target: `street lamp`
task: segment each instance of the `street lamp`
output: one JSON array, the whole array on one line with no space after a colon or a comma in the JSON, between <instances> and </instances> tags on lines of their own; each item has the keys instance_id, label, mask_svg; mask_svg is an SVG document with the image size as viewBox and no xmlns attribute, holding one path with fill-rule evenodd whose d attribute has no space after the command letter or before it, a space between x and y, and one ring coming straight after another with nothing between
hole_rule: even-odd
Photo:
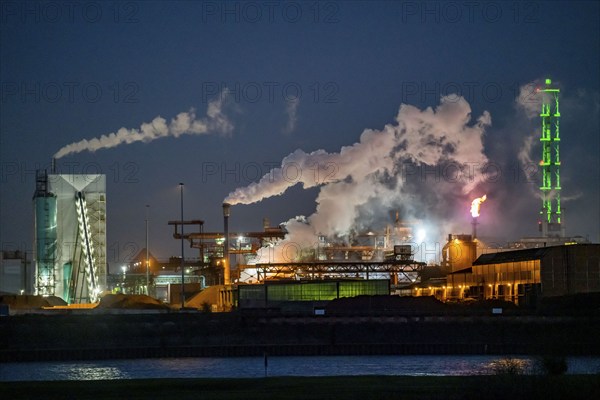
<instances>
[{"instance_id":1,"label":"street lamp","mask_svg":"<svg viewBox=\"0 0 600 400\"><path fill-rule=\"evenodd\" d=\"M243 241L244 243L245 238L241 235L239 235L238 238L238 256L237 260L238 266L238 270L239 272L240 265L242 258L242 254L241 250Z\"/></svg>"},{"instance_id":2,"label":"street lamp","mask_svg":"<svg viewBox=\"0 0 600 400\"><path fill-rule=\"evenodd\" d=\"M185 302L184 283L185 274L184 263L184 225L183 202L183 193L184 183L179 183L180 188L181 210L181 278L182 282L181 283L181 308L183 311Z\"/></svg>"},{"instance_id":3,"label":"street lamp","mask_svg":"<svg viewBox=\"0 0 600 400\"><path fill-rule=\"evenodd\" d=\"M146 232L146 295L149 295L149 250L148 245L149 247L148 234L148 225L149 221L148 217L149 211L149 205L146 205L146 218L145 222Z\"/></svg>"},{"instance_id":4,"label":"street lamp","mask_svg":"<svg viewBox=\"0 0 600 400\"><path fill-rule=\"evenodd\" d=\"M121 268L123 274L121 287L122 289L122 293L125 294L125 290L126 276L127 266L123 265Z\"/></svg>"}]
</instances>

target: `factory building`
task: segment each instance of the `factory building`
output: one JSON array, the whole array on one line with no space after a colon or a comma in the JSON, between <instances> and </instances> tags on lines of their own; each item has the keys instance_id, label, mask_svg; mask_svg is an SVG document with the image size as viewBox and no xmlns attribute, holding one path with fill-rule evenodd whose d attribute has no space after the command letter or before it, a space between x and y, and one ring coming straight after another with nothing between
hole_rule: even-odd
<instances>
[{"instance_id":1,"label":"factory building","mask_svg":"<svg viewBox=\"0 0 600 400\"><path fill-rule=\"evenodd\" d=\"M477 257L482 254L485 248L481 242L476 239L474 239L472 235L464 234L450 234L448 237L448 241L442 249L442 267L448 272L455 272L470 267Z\"/></svg>"},{"instance_id":2,"label":"factory building","mask_svg":"<svg viewBox=\"0 0 600 400\"><path fill-rule=\"evenodd\" d=\"M447 277L445 291L447 290L446 299L463 299L467 298L482 299L498 299L514 302L520 305L533 305L538 297L548 297L600 292L600 244L574 244L491 253L480 255L470 267L450 273Z\"/></svg>"},{"instance_id":3,"label":"factory building","mask_svg":"<svg viewBox=\"0 0 600 400\"><path fill-rule=\"evenodd\" d=\"M31 258L26 252L18 250L13 251L0 251L0 293L9 294L31 294L33 291L33 277L34 273Z\"/></svg>"},{"instance_id":4,"label":"factory building","mask_svg":"<svg viewBox=\"0 0 600 400\"><path fill-rule=\"evenodd\" d=\"M385 279L359 280L343 280L310 281L267 281L263 284L240 284L237 288L237 306L241 309L276 309L280 311L289 311L296 312L320 310L330 301L335 299L365 295L390 295L390 281Z\"/></svg>"},{"instance_id":5,"label":"factory building","mask_svg":"<svg viewBox=\"0 0 600 400\"><path fill-rule=\"evenodd\" d=\"M33 199L35 220L34 239L35 283L35 293L44 296L58 296L70 303L95 302L106 285L106 175L81 175L49 174L44 170L36 173L36 188Z\"/></svg>"},{"instance_id":6,"label":"factory building","mask_svg":"<svg viewBox=\"0 0 600 400\"><path fill-rule=\"evenodd\" d=\"M202 220L184 221L171 221L167 224L174 226L173 238L188 240L191 248L199 248L201 263L196 269L186 270L186 285L188 277L203 278L202 286L204 290L186 301L186 307L203 307L205 302L216 311L228 310L234 307L242 309L264 308L305 313L334 299L364 295L389 295L393 284L400 279L414 281L426 263L414 261L411 245L391 245L395 236L391 229L386 229L385 235L372 232L357 236L357 244L350 245L330 243L319 237L319 247L305 253L298 252L293 262L271 260L268 254L269 262L256 262L258 250L271 250L287 235L283 226L271 227L267 218L263 219L263 231L243 232L229 232L231 205L223 203L224 226L223 232L204 232ZM185 234L181 234L183 225L198 225L199 231L194 232L187 228ZM156 276L157 294L160 276ZM402 226L403 232L410 231L406 226ZM365 242L360 242L364 235Z\"/></svg>"}]
</instances>

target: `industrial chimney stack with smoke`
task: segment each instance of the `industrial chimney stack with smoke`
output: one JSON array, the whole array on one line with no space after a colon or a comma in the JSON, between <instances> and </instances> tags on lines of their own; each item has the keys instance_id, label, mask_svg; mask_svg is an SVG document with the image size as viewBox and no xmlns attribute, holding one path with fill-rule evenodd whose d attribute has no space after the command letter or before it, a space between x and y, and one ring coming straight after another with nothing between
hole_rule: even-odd
<instances>
[{"instance_id":1,"label":"industrial chimney stack with smoke","mask_svg":"<svg viewBox=\"0 0 600 400\"><path fill-rule=\"evenodd\" d=\"M480 210L481 204L482 203L486 200L487 196L485 195L481 197L473 200L471 205L472 225L473 229L472 230L472 238L474 241L477 237L477 229L476 229L478 222L478 218L480 214Z\"/></svg>"},{"instance_id":2,"label":"industrial chimney stack with smoke","mask_svg":"<svg viewBox=\"0 0 600 400\"><path fill-rule=\"evenodd\" d=\"M230 262L229 257L229 227L228 225L230 213L230 209L231 205L228 203L223 203L222 208L223 206L224 226L224 237L225 235L223 247L224 266L223 264L224 270L224 285L230 285L230 270L229 266Z\"/></svg>"}]
</instances>

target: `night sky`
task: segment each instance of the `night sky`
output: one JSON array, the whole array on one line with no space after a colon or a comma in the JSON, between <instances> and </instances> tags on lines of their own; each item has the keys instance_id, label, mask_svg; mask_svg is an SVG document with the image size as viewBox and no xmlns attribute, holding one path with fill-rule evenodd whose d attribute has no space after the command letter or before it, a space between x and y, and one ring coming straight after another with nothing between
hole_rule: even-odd
<instances>
[{"instance_id":1,"label":"night sky","mask_svg":"<svg viewBox=\"0 0 600 400\"><path fill-rule=\"evenodd\" d=\"M381 230L390 220L390 210L401 209L408 219L425 220L433 241L444 237L449 229L470 233L469 203L474 198L487 193L479 226L480 235L506 241L536 235L540 200L536 198L535 165L540 158L539 119L527 117L536 106L534 88L548 77L561 89L561 173L567 233L600 241L600 10L598 2L317 2L70 2L2 1L0 41L1 115L0 238L3 250L32 249L33 229L32 196L35 188L34 169L49 167L51 157L64 146L155 121L148 134L121 131L122 137L144 139L109 148L68 154L57 161L61 173L103 173L107 175L107 239L110 270L144 247L146 203L150 205L150 248L155 257L166 258L180 252L167 221L179 219L179 182L184 182L185 219L205 219L207 232L222 229L221 203L232 192L256 182L295 150L298 157L323 149L319 163L306 165L298 171L286 170L288 181L317 174L316 185L292 185L285 193L251 204L232 207L231 230L261 230L263 216L275 225L300 215L310 216L317 209L316 197L330 184L331 193L343 183L354 189L339 193L340 209L356 210L355 228ZM459 184L447 175L452 156L431 167L412 158L418 151L399 141L403 157L391 160L391 167L368 176L366 201L344 203L359 183L355 175L346 175L333 154L360 141L363 130L383 131L388 124L396 125L401 104L412 105L416 120L428 127L417 111L439 107L442 95L461 94L465 102L454 97L449 107L470 107L471 120L461 122L482 139L482 152L472 151L472 165L485 161L496 174L471 185ZM170 122L180 114L197 119L193 134ZM156 127L157 116L166 119L166 131ZM443 154L456 154L452 144L441 146ZM374 159L360 159L365 163L381 161L373 147ZM407 175L404 159L413 162ZM480 127L477 119L490 119Z\"/></svg>"}]
</instances>

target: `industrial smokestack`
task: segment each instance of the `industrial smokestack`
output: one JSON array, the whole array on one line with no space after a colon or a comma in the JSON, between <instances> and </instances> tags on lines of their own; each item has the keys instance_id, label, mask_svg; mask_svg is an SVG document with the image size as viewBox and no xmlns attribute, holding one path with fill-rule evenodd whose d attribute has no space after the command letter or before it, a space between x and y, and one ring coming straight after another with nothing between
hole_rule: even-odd
<instances>
[{"instance_id":1,"label":"industrial smokestack","mask_svg":"<svg viewBox=\"0 0 600 400\"><path fill-rule=\"evenodd\" d=\"M224 260L224 285L230 285L229 250L229 229L228 222L230 214L230 209L231 205L228 203L222 203L223 210L224 222L224 248L223 252Z\"/></svg>"},{"instance_id":2,"label":"industrial smokestack","mask_svg":"<svg viewBox=\"0 0 600 400\"><path fill-rule=\"evenodd\" d=\"M52 174L56 174L56 158L53 157L51 160L51 172Z\"/></svg>"},{"instance_id":3,"label":"industrial smokestack","mask_svg":"<svg viewBox=\"0 0 600 400\"><path fill-rule=\"evenodd\" d=\"M474 199L471 204L470 213L471 211L472 219L472 228L473 226L472 235L472 239L475 240L477 236L476 227L478 223L477 219L480 215L480 208L482 203L486 201L487 197L485 194L482 197Z\"/></svg>"}]
</instances>

